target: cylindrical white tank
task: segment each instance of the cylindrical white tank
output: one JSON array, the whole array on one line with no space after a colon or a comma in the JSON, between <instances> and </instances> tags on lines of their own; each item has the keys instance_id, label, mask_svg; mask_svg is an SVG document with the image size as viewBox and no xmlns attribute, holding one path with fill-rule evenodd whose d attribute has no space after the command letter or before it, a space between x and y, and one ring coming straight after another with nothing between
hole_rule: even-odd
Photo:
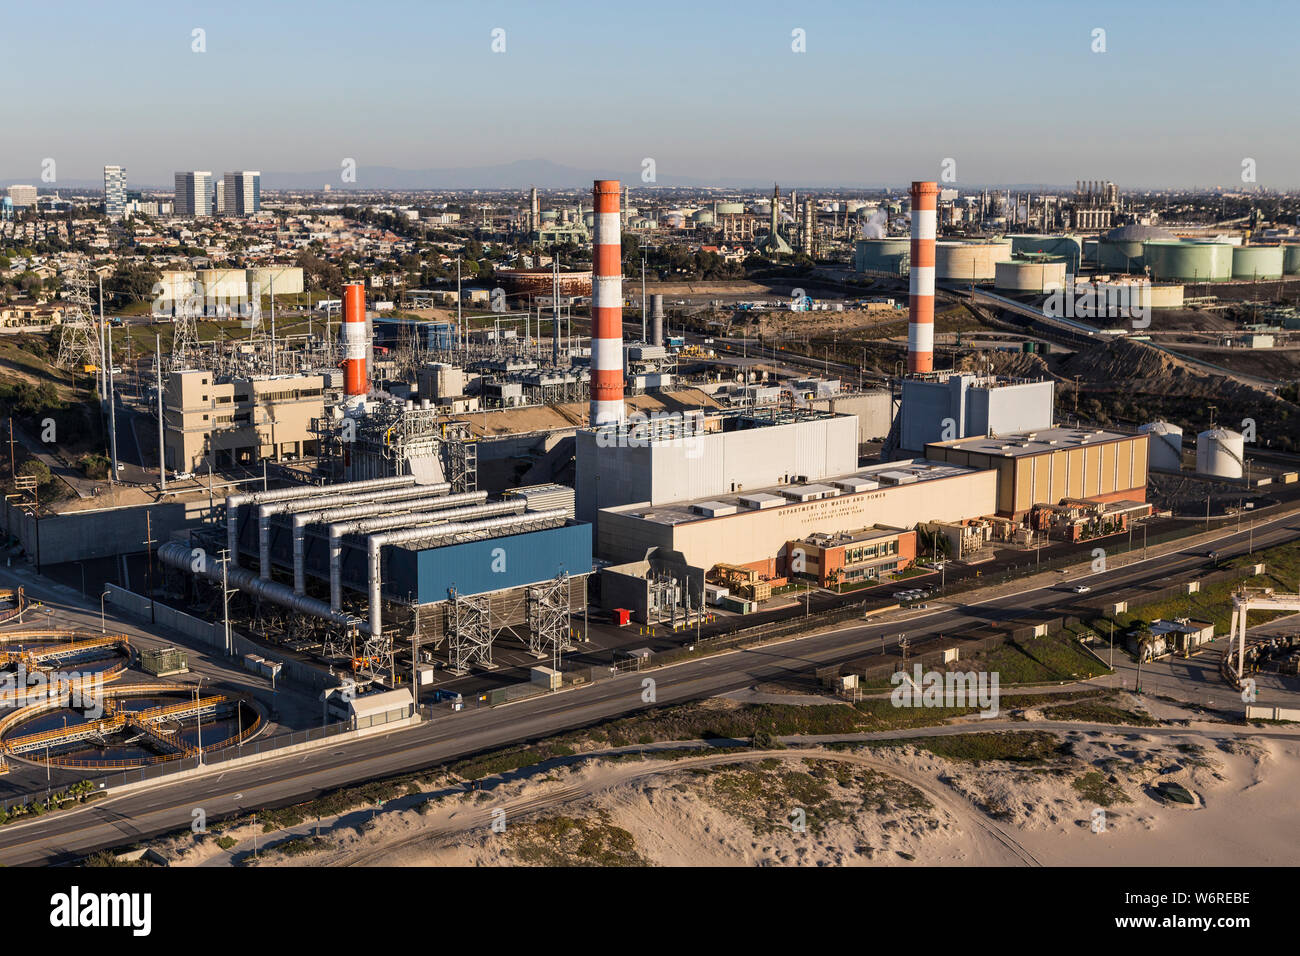
<instances>
[{"instance_id":1,"label":"cylindrical white tank","mask_svg":"<svg viewBox=\"0 0 1300 956\"><path fill-rule=\"evenodd\" d=\"M940 281L959 282L992 282L995 278L996 262L1011 260L1011 241L1006 238L980 241L939 241L935 243L935 278Z\"/></svg>"},{"instance_id":2,"label":"cylindrical white tank","mask_svg":"<svg viewBox=\"0 0 1300 956\"><path fill-rule=\"evenodd\" d=\"M1158 421L1140 426L1138 432L1149 434L1149 467L1160 470L1171 471L1179 471L1181 467L1183 434L1181 428L1168 422Z\"/></svg>"},{"instance_id":3,"label":"cylindrical white tank","mask_svg":"<svg viewBox=\"0 0 1300 956\"><path fill-rule=\"evenodd\" d=\"M1065 261L1015 261L995 262L994 289L1038 293L1043 293L1064 288L1067 268Z\"/></svg>"},{"instance_id":4,"label":"cylindrical white tank","mask_svg":"<svg viewBox=\"0 0 1300 956\"><path fill-rule=\"evenodd\" d=\"M1198 433L1197 439L1197 473L1223 478L1238 479L1244 475L1244 439L1240 433L1221 428L1215 428Z\"/></svg>"}]
</instances>

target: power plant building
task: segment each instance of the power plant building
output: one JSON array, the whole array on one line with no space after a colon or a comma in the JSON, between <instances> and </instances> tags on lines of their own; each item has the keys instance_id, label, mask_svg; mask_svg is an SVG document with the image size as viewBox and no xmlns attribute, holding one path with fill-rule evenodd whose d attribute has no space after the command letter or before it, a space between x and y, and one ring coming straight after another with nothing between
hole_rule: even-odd
<instances>
[{"instance_id":1,"label":"power plant building","mask_svg":"<svg viewBox=\"0 0 1300 956\"><path fill-rule=\"evenodd\" d=\"M918 453L930 443L964 438L968 436L998 434L1051 427L1053 423L1054 385L1051 381L984 377L968 374L951 373L925 377L906 378L902 382L902 402L899 413L898 448Z\"/></svg>"},{"instance_id":2,"label":"power plant building","mask_svg":"<svg viewBox=\"0 0 1300 956\"><path fill-rule=\"evenodd\" d=\"M173 471L194 473L207 469L209 461L215 469L253 466L263 461L315 454L318 447L312 421L323 416L325 379L322 375L248 376L221 380L210 370L180 370L171 372L164 389L164 448L166 468Z\"/></svg>"},{"instance_id":3,"label":"power plant building","mask_svg":"<svg viewBox=\"0 0 1300 956\"><path fill-rule=\"evenodd\" d=\"M961 521L993 513L996 503L997 477L994 472L918 459L886 463L814 481L760 485L745 491L685 500L657 506L647 501L603 509L598 523L597 554L614 562L642 560L653 548L680 554L687 564L708 570L718 564L736 564L770 576L785 573L790 544L817 535L859 531L877 526L906 530L923 521Z\"/></svg>"},{"instance_id":4,"label":"power plant building","mask_svg":"<svg viewBox=\"0 0 1300 956\"><path fill-rule=\"evenodd\" d=\"M856 416L807 413L801 418L741 414L728 416L691 412L661 417L635 417L624 425L577 431L576 446L577 517L599 524L601 510L641 502L658 505L735 493L792 482L819 481L826 476L850 474L858 465L858 422Z\"/></svg>"},{"instance_id":5,"label":"power plant building","mask_svg":"<svg viewBox=\"0 0 1300 956\"><path fill-rule=\"evenodd\" d=\"M1122 501L1145 502L1148 473L1148 434L1127 435L1118 433L1057 427L1022 433L982 436L961 440L926 444L925 457L962 467L993 470L997 477L996 514L1019 519L1039 504L1059 504L1064 498L1099 503Z\"/></svg>"}]
</instances>

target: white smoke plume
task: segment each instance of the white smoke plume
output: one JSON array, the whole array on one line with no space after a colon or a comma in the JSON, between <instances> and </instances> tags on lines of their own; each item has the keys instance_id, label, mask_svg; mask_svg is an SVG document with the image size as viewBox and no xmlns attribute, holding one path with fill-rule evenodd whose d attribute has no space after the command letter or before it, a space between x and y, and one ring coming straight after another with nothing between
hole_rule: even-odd
<instances>
[{"instance_id":1,"label":"white smoke plume","mask_svg":"<svg viewBox=\"0 0 1300 956\"><path fill-rule=\"evenodd\" d=\"M877 208L872 210L869 217L864 220L859 216L860 237L866 239L882 239L886 237L887 214L881 209Z\"/></svg>"}]
</instances>

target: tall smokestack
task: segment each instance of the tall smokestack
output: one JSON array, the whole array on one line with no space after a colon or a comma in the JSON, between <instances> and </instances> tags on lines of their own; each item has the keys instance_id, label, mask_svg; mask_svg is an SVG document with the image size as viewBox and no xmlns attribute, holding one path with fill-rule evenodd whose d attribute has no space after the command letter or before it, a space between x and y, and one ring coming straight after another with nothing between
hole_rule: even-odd
<instances>
[{"instance_id":1,"label":"tall smokestack","mask_svg":"<svg viewBox=\"0 0 1300 956\"><path fill-rule=\"evenodd\" d=\"M665 341L664 334L664 298L662 294L653 294L651 298L651 344L662 347Z\"/></svg>"},{"instance_id":2,"label":"tall smokestack","mask_svg":"<svg viewBox=\"0 0 1300 956\"><path fill-rule=\"evenodd\" d=\"M938 187L936 182L914 181L911 186L911 235L909 295L908 358L908 373L928 373L933 371L933 342L936 216Z\"/></svg>"},{"instance_id":3,"label":"tall smokestack","mask_svg":"<svg viewBox=\"0 0 1300 956\"><path fill-rule=\"evenodd\" d=\"M616 180L596 180L593 187L595 224L593 247L593 280L590 423L592 427L624 421L623 388L621 224L620 219L620 183Z\"/></svg>"},{"instance_id":4,"label":"tall smokestack","mask_svg":"<svg viewBox=\"0 0 1300 956\"><path fill-rule=\"evenodd\" d=\"M366 368L366 356L367 352L364 285L360 283L348 283L343 287L343 316L342 335L344 347L345 395L349 397L359 396L364 397L368 392Z\"/></svg>"}]
</instances>

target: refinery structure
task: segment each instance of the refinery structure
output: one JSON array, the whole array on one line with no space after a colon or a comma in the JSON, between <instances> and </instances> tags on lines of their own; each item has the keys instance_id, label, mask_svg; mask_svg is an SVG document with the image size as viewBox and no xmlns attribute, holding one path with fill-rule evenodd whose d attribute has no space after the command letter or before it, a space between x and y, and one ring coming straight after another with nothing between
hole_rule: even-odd
<instances>
[{"instance_id":1,"label":"refinery structure","mask_svg":"<svg viewBox=\"0 0 1300 956\"><path fill-rule=\"evenodd\" d=\"M721 201L681 215L681 224L761 237L760 213L768 222L757 250L776 259L852 241L857 270L907 283L905 353L895 374L872 385L718 364L705 336L675 332L664 292L647 294L624 255L624 235L646 227L619 181L599 179L573 212L544 212L536 189L512 224L544 245L548 228L588 242L590 270L532 258L499 272L471 321L473 296L414 290L405 305L450 317L391 316L366 281L344 282L340 300L309 320L308 332L286 334L275 296L248 298L241 341L200 340L199 323L223 291L237 299L253 287L300 292L303 276L272 268L235 274L179 272L167 279L163 307L176 327L175 346L154 364L159 450L172 484L197 483L191 503L157 543L162 593L199 615L219 614L334 681L360 679L374 692L397 692L424 668L461 676L494 672L502 640L541 661L578 649L590 614L629 606L638 621L716 619L720 582L744 575L748 593L765 595L805 579L826 586L828 572L797 568L792 554L850 548L857 562L841 566L839 582L885 583L899 578L942 541L956 559L1000 544L1026 546L1044 527L1126 526L1148 515L1148 470L1183 470L1179 432L1167 424L1126 432L1058 423L1057 383L1048 376L954 367L937 360L936 300L985 288L1044 295L1091 258L1177 278L1200 267L1229 278L1243 246L1220 263L1215 243L1186 242L1191 262L1164 250L1185 244L1153 230L1106 231L1126 212L1113 183L1081 184L1071 197L966 196L922 180L892 206L834 204L790 193L786 215L779 186L762 209ZM1095 246L1064 235L939 236L956 222L1017 215L1021 221L1103 231ZM1198 438L1198 472L1232 480L1245 454L1223 429ZM1275 255L1235 266L1275 275L1290 262L1279 245ZM215 475L252 474L217 495ZM907 238L881 235L892 218L907 225ZM757 598L725 608L742 616L760 608ZM797 320L812 298L785 309Z\"/></svg>"},{"instance_id":2,"label":"refinery structure","mask_svg":"<svg viewBox=\"0 0 1300 956\"><path fill-rule=\"evenodd\" d=\"M316 703L325 725L360 732L417 722L430 706L497 705L643 668L654 654L694 653L709 640L778 623L822 610L907 604L907 579L979 574L990 562L1038 564L1042 552L1142 533L1173 494L1226 511L1231 500L1296 482L1227 420L1090 421L1059 355L1153 340L1129 313L1083 311L1089 300L1171 315L1188 304L1223 309L1218 296L1298 274L1297 236L1225 236L1149 221L1112 182L1085 182L1057 194L961 191L925 179L868 201L795 189L681 198L599 178L590 188L487 197L478 204L473 242L518 247L518 254L474 261L466 236L440 282L398 285L379 271L354 268L326 293L304 268L277 264L164 270L150 316L172 330L128 376L106 359L135 342L95 314L87 263L73 274L58 363L94 374L99 394L130 396L129 445L142 449L133 487L114 459L104 504L51 515L25 499L6 508L14 535L33 560L72 569L91 561L107 568L104 604L169 627ZM89 728L51 726L60 702L30 693L0 700L0 763L28 768L48 743L50 765L84 772L116 759L142 767L238 747L274 722L267 708L232 690L186 700L168 681L188 668L182 647L135 649L126 636L54 629L13 638L0 664L46 669L88 661L115 683L110 714ZM757 294L743 268L791 270ZM1242 341L1286 340L1289 332L1259 322ZM731 268L730 278L676 281L674 272ZM16 621L32 606L14 595ZM149 499L128 497L154 479ZM686 245L695 260L663 250ZM953 322L975 315L977 331Z\"/></svg>"}]
</instances>

